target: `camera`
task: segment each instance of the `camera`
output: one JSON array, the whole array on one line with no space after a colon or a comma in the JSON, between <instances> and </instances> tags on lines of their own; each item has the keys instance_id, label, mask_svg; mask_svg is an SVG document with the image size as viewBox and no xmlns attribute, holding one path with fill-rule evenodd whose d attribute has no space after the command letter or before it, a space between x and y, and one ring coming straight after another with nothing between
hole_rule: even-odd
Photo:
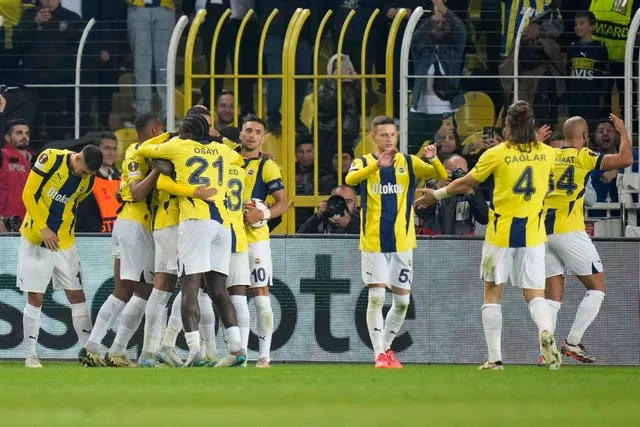
<instances>
[{"instance_id":1,"label":"camera","mask_svg":"<svg viewBox=\"0 0 640 427\"><path fill-rule=\"evenodd\" d=\"M327 207L323 215L323 219L327 219L336 216L344 216L345 212L347 209L347 205L346 201L343 196L337 195L332 195L327 201Z\"/></svg>"},{"instance_id":2,"label":"camera","mask_svg":"<svg viewBox=\"0 0 640 427\"><path fill-rule=\"evenodd\" d=\"M451 179L454 180L463 177L468 173L461 168L457 168L451 171Z\"/></svg>"},{"instance_id":3,"label":"camera","mask_svg":"<svg viewBox=\"0 0 640 427\"><path fill-rule=\"evenodd\" d=\"M0 217L8 233L9 232L19 232L21 224L21 221L19 216L11 216L6 218Z\"/></svg>"}]
</instances>

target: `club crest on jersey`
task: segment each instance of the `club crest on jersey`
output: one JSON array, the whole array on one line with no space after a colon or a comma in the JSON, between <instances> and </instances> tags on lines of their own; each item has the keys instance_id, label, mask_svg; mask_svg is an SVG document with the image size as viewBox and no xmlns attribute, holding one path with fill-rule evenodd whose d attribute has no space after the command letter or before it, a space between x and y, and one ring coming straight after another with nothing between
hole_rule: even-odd
<instances>
[{"instance_id":1,"label":"club crest on jersey","mask_svg":"<svg viewBox=\"0 0 640 427\"><path fill-rule=\"evenodd\" d=\"M261 259L259 258L255 258L254 261L256 264L260 264L261 263Z\"/></svg>"},{"instance_id":2,"label":"club crest on jersey","mask_svg":"<svg viewBox=\"0 0 640 427\"><path fill-rule=\"evenodd\" d=\"M248 169L247 174L251 176L252 175L254 174L254 170L249 170Z\"/></svg>"},{"instance_id":3,"label":"club crest on jersey","mask_svg":"<svg viewBox=\"0 0 640 427\"><path fill-rule=\"evenodd\" d=\"M132 172L138 170L139 166L140 165L136 162L130 162L128 166L128 170Z\"/></svg>"},{"instance_id":4,"label":"club crest on jersey","mask_svg":"<svg viewBox=\"0 0 640 427\"><path fill-rule=\"evenodd\" d=\"M405 168L401 167L398 168L398 173L403 174L406 172Z\"/></svg>"}]
</instances>

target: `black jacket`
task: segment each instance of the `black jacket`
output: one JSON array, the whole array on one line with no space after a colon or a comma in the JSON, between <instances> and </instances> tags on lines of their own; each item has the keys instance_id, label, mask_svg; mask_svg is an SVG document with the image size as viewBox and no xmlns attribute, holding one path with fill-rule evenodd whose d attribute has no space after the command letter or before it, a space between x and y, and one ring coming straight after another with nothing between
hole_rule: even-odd
<instances>
[{"instance_id":1,"label":"black jacket","mask_svg":"<svg viewBox=\"0 0 640 427\"><path fill-rule=\"evenodd\" d=\"M298 230L297 233L306 234L360 234L360 216L357 212L351 216L351 222L343 229L328 221L325 221L316 214L312 215Z\"/></svg>"},{"instance_id":2,"label":"black jacket","mask_svg":"<svg viewBox=\"0 0 640 427\"><path fill-rule=\"evenodd\" d=\"M416 214L422 221L421 228L424 234L453 235L466 235L473 234L475 226L475 222L485 225L488 223L488 206L485 200L478 191L470 195L459 195L446 199L438 201L436 204L426 208L417 210Z\"/></svg>"}]
</instances>

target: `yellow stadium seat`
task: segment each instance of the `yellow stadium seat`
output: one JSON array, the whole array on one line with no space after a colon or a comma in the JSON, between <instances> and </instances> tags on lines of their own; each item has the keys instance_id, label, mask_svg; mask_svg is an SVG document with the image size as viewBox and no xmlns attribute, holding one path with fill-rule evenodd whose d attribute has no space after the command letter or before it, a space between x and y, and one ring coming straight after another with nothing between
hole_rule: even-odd
<instances>
[{"instance_id":1,"label":"yellow stadium seat","mask_svg":"<svg viewBox=\"0 0 640 427\"><path fill-rule=\"evenodd\" d=\"M282 158L282 152L281 148L282 142L280 137L270 133L266 135L265 141L262 148L263 151L272 155L277 163L281 164L286 160Z\"/></svg>"},{"instance_id":2,"label":"yellow stadium seat","mask_svg":"<svg viewBox=\"0 0 640 427\"><path fill-rule=\"evenodd\" d=\"M305 96L303 104L300 115L301 122L311 131L311 128L313 123L315 104L314 106L313 92Z\"/></svg>"},{"instance_id":3,"label":"yellow stadium seat","mask_svg":"<svg viewBox=\"0 0 640 427\"><path fill-rule=\"evenodd\" d=\"M494 126L495 118L494 104L490 97L484 92L468 92L464 94L465 104L456 112L456 119L458 126L458 132L463 138L477 131L482 131L484 127L490 127Z\"/></svg>"},{"instance_id":4,"label":"yellow stadium seat","mask_svg":"<svg viewBox=\"0 0 640 427\"><path fill-rule=\"evenodd\" d=\"M117 150L116 165L120 171L126 150L131 144L136 143L138 138L136 130L132 128L121 128L114 132L118 142Z\"/></svg>"}]
</instances>

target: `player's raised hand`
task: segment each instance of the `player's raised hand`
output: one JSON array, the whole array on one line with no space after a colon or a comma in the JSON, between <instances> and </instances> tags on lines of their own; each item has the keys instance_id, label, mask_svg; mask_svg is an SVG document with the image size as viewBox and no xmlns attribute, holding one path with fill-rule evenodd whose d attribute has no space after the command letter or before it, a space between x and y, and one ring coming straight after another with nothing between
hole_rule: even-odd
<instances>
[{"instance_id":1,"label":"player's raised hand","mask_svg":"<svg viewBox=\"0 0 640 427\"><path fill-rule=\"evenodd\" d=\"M415 208L424 208L435 204L436 200L434 194L434 190L429 188L421 188L416 190L417 194L421 195L415 202Z\"/></svg>"},{"instance_id":2,"label":"player's raised hand","mask_svg":"<svg viewBox=\"0 0 640 427\"><path fill-rule=\"evenodd\" d=\"M434 160L437 154L437 145L435 144L428 144L424 149L424 156L428 161Z\"/></svg>"},{"instance_id":3,"label":"player's raised hand","mask_svg":"<svg viewBox=\"0 0 640 427\"><path fill-rule=\"evenodd\" d=\"M618 133L622 133L624 131L626 132L625 124L623 120L614 114L612 112L609 116L609 119Z\"/></svg>"},{"instance_id":4,"label":"player's raised hand","mask_svg":"<svg viewBox=\"0 0 640 427\"><path fill-rule=\"evenodd\" d=\"M536 137L537 141L541 141L542 142L547 140L551 135L552 134L552 130L550 126L545 124L536 131Z\"/></svg>"},{"instance_id":5,"label":"player's raised hand","mask_svg":"<svg viewBox=\"0 0 640 427\"><path fill-rule=\"evenodd\" d=\"M196 188L194 194L195 197L202 200L208 200L215 196L218 192L216 188L205 185L201 185Z\"/></svg>"},{"instance_id":6,"label":"player's raised hand","mask_svg":"<svg viewBox=\"0 0 640 427\"><path fill-rule=\"evenodd\" d=\"M394 161L395 155L398 151L394 148L390 149L385 150L378 160L378 166L379 168L383 168L392 166Z\"/></svg>"},{"instance_id":7,"label":"player's raised hand","mask_svg":"<svg viewBox=\"0 0 640 427\"><path fill-rule=\"evenodd\" d=\"M46 248L53 251L57 251L59 247L58 242L58 238L56 234L52 230L48 228L41 229L41 237L44 244Z\"/></svg>"}]
</instances>

